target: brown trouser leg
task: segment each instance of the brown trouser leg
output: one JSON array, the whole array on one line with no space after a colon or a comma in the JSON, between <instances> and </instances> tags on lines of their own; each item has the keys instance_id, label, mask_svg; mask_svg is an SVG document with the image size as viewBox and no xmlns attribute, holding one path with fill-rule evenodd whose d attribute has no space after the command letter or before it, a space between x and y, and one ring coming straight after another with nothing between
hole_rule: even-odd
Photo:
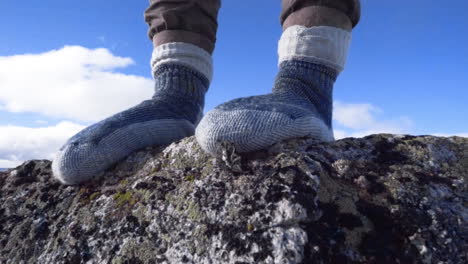
<instances>
[{"instance_id":1,"label":"brown trouser leg","mask_svg":"<svg viewBox=\"0 0 468 264\"><path fill-rule=\"evenodd\" d=\"M360 0L282 0L282 10L280 20L283 30L292 25L302 25L308 27L320 25L336 27L349 30L356 26L360 18Z\"/></svg>"},{"instance_id":2,"label":"brown trouser leg","mask_svg":"<svg viewBox=\"0 0 468 264\"><path fill-rule=\"evenodd\" d=\"M149 37L153 42L155 47L162 44L172 42L183 42L193 44L204 49L210 53L213 52L216 40L216 34L218 25L217 20L218 11L221 5L220 0L150 0L150 6L145 12L145 20L150 27L149 32Z\"/></svg>"}]
</instances>

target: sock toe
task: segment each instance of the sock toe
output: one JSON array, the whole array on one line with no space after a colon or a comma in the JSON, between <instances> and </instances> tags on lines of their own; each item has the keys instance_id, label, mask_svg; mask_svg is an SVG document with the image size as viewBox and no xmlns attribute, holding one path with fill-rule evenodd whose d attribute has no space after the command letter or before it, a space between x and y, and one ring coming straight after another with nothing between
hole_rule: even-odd
<instances>
[{"instance_id":1,"label":"sock toe","mask_svg":"<svg viewBox=\"0 0 468 264\"><path fill-rule=\"evenodd\" d=\"M52 163L52 169L54 177L64 184L70 185L77 184L81 182L85 181L93 177L98 171L91 169L90 171L90 167L93 168L103 166L103 164L100 165L94 162L95 160L93 159L95 155L89 151L92 147L84 145L67 144L59 150L56 154Z\"/></svg>"},{"instance_id":2,"label":"sock toe","mask_svg":"<svg viewBox=\"0 0 468 264\"><path fill-rule=\"evenodd\" d=\"M309 136L321 141L333 141L333 135L331 131L319 117L312 111L307 110L297 106L277 102L268 104L250 104L245 102L259 102L272 101L260 96L248 98L238 99L219 106L206 114L196 129L195 133L197 140L203 149L209 153L216 155L219 153L221 142L228 142L233 143L238 152L248 152L263 149L280 141L293 138Z\"/></svg>"},{"instance_id":3,"label":"sock toe","mask_svg":"<svg viewBox=\"0 0 468 264\"><path fill-rule=\"evenodd\" d=\"M77 184L91 179L131 153L139 149L149 146L166 144L194 134L195 126L188 121L183 119L163 119L131 124L127 126L116 129L98 140L89 136L98 127L92 127L79 133L60 149L54 158L52 167L54 176L60 181L65 184Z\"/></svg>"}]
</instances>

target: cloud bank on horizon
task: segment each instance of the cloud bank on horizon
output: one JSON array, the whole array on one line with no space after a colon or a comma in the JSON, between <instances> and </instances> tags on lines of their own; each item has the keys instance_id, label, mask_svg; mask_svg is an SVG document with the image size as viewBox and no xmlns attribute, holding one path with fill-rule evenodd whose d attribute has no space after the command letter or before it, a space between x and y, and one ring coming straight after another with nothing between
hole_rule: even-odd
<instances>
[{"instance_id":1,"label":"cloud bank on horizon","mask_svg":"<svg viewBox=\"0 0 468 264\"><path fill-rule=\"evenodd\" d=\"M90 49L80 46L66 46L62 48L38 54L27 54L4 57L0 57L0 110L11 114L28 112L35 113L47 118L61 119L57 124L49 125L47 120L36 120L43 127L29 127L13 125L0 125L0 168L14 167L29 159L51 159L56 151L73 135L88 125L123 110L151 97L153 93L153 83L151 79L135 75L120 73L115 70L125 68L134 63L132 59L116 56L107 49ZM376 133L391 133L402 134L411 133L413 122L409 117L400 116L388 120L380 117L383 110L369 103L354 104L334 101L334 132L337 139L348 137L360 137ZM468 133L460 133L459 136L468 136ZM443 136L450 136L442 133L434 133Z\"/></svg>"}]
</instances>

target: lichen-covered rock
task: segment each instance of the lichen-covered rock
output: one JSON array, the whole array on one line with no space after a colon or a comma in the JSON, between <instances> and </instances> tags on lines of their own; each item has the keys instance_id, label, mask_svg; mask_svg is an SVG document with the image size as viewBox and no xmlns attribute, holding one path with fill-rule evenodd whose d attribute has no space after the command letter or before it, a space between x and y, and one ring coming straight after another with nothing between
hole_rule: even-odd
<instances>
[{"instance_id":1,"label":"lichen-covered rock","mask_svg":"<svg viewBox=\"0 0 468 264\"><path fill-rule=\"evenodd\" d=\"M375 135L360 139L349 138L330 143L317 143L308 139L299 139L280 143L265 151L239 155L226 143L221 159L217 160L204 153L193 138L188 138L164 148L151 148L135 153L92 182L76 186L64 186L52 178L49 161L30 161L13 170L0 173L0 263L279 263L468 263L468 171L467 138L454 137L450 138Z\"/></svg>"}]
</instances>

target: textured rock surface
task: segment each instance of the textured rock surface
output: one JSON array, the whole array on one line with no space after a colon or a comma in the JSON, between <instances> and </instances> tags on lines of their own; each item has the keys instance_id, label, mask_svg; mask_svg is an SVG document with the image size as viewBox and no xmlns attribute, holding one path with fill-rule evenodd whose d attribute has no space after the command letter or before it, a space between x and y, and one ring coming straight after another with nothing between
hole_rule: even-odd
<instances>
[{"instance_id":1,"label":"textured rock surface","mask_svg":"<svg viewBox=\"0 0 468 264\"><path fill-rule=\"evenodd\" d=\"M62 186L50 176L50 161L30 161L12 171L0 172L0 263L303 263L468 263L468 200L467 183L468 171L467 138L454 137L449 138L376 135L360 139L346 139L331 143L318 144L304 138L278 144L266 151L239 156L226 144L223 160L216 160L203 153L193 138L187 138L164 149L152 148L134 154L103 175L98 181L77 186Z\"/></svg>"}]
</instances>

